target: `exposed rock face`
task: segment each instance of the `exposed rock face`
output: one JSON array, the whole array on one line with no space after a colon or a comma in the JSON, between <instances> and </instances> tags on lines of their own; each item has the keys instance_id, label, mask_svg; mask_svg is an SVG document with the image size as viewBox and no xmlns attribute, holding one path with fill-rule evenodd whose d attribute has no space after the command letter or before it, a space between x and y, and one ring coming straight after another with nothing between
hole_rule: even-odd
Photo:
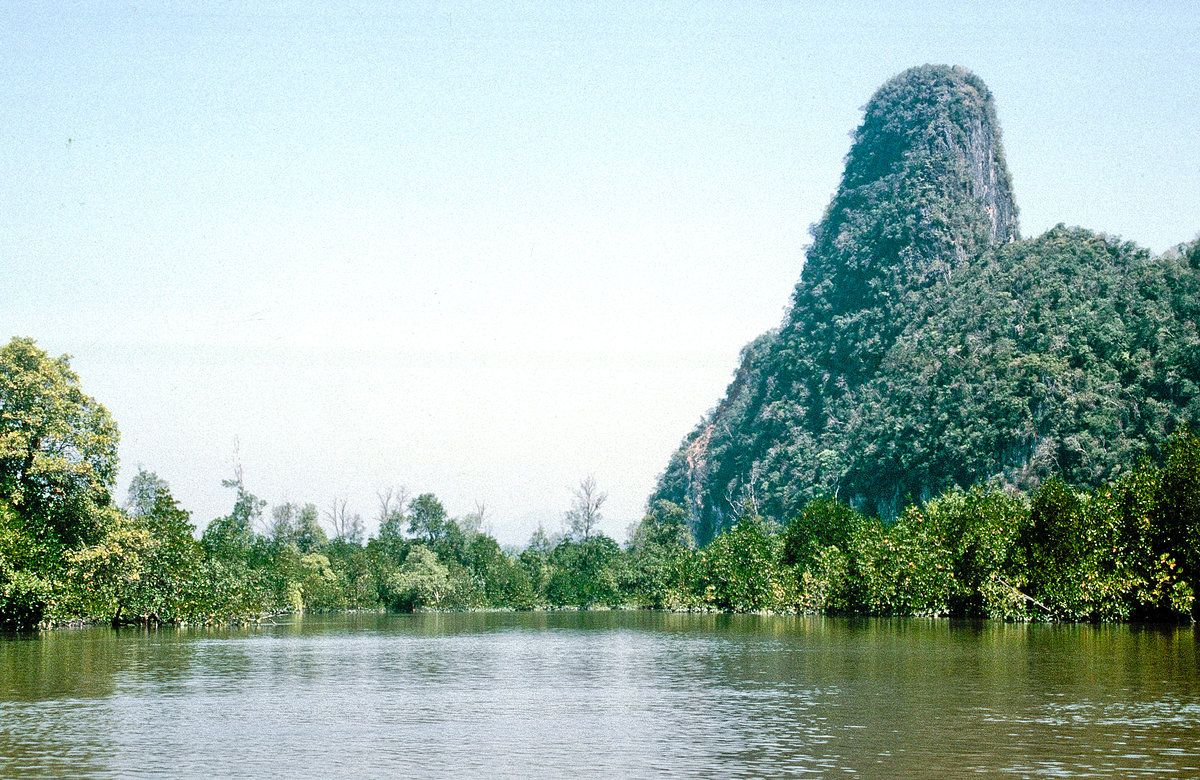
<instances>
[{"instance_id":1,"label":"exposed rock face","mask_svg":"<svg viewBox=\"0 0 1200 780\"><path fill-rule=\"evenodd\" d=\"M748 500L760 514L785 522L811 497L826 493L887 519L907 502L921 500L952 486L991 480L1028 487L1054 473L1075 484L1098 484L1138 465L1181 423L1200 426L1200 240L1159 257L1130 244L1078 229L1057 228L1032 241L1021 241L991 95L981 80L959 67L925 66L906 71L885 84L870 101L848 157L841 184L813 236L789 312L780 327L748 344L725 397L671 459L655 495L687 506L696 538L702 544L731 523Z\"/></svg>"}]
</instances>

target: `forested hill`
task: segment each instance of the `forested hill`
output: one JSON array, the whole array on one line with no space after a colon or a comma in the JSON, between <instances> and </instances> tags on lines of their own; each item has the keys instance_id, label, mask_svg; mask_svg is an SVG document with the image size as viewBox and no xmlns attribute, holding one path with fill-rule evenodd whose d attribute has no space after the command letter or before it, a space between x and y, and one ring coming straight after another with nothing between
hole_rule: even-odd
<instances>
[{"instance_id":1,"label":"forested hill","mask_svg":"<svg viewBox=\"0 0 1200 780\"><path fill-rule=\"evenodd\" d=\"M1160 256L1100 234L1060 226L1035 239L1021 240L992 97L980 79L962 68L926 65L906 71L886 83L870 100L848 155L841 184L813 236L783 325L748 344L727 394L674 454L653 497L687 506L694 533L701 544L731 524L747 500L757 512L785 523L811 497L827 493L888 520L907 503L936 495L948 487L994 480L1028 489L1053 474L1077 485L1096 485L1130 470L1158 450L1178 425L1200 423L1200 345L1195 324L1200 311L1200 241Z\"/></svg>"}]
</instances>

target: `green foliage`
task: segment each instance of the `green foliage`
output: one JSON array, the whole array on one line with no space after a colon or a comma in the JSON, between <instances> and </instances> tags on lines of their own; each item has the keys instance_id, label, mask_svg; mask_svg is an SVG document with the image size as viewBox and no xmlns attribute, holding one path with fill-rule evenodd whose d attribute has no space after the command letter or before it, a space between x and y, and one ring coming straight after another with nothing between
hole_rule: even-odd
<instances>
[{"instance_id":1,"label":"green foliage","mask_svg":"<svg viewBox=\"0 0 1200 780\"><path fill-rule=\"evenodd\" d=\"M202 602L203 622L219 622L256 619L273 610L274 602L263 572L254 570L239 562L204 555L200 565L200 576L205 585Z\"/></svg>"},{"instance_id":2,"label":"green foliage","mask_svg":"<svg viewBox=\"0 0 1200 780\"><path fill-rule=\"evenodd\" d=\"M812 614L848 614L858 605L852 602L849 562L847 555L836 544L820 548L807 567L797 571L797 589L792 605L797 611Z\"/></svg>"},{"instance_id":3,"label":"green foliage","mask_svg":"<svg viewBox=\"0 0 1200 780\"><path fill-rule=\"evenodd\" d=\"M797 516L787 524L782 533L781 548L781 560L784 565L803 570L809 566L822 549L832 545L843 549L866 519L860 513L828 496L823 496L808 502Z\"/></svg>"},{"instance_id":4,"label":"green foliage","mask_svg":"<svg viewBox=\"0 0 1200 780\"><path fill-rule=\"evenodd\" d=\"M62 614L71 598L67 582L68 557L97 542L105 535L112 521L109 492L116 474L118 431L107 410L83 392L66 356L55 359L37 347L33 339L16 337L0 350L0 626L25 629Z\"/></svg>"},{"instance_id":5,"label":"green foliage","mask_svg":"<svg viewBox=\"0 0 1200 780\"><path fill-rule=\"evenodd\" d=\"M374 550L376 555L393 564L398 565L407 555L409 543L404 534L405 528L410 527L411 521L401 510L394 510L387 513L381 520L378 535L368 543Z\"/></svg>"},{"instance_id":6,"label":"green foliage","mask_svg":"<svg viewBox=\"0 0 1200 780\"><path fill-rule=\"evenodd\" d=\"M1180 567L1180 576L1189 583L1194 594L1200 581L1200 437L1185 430L1178 434L1170 444L1166 463L1160 482L1158 506L1155 515L1158 522L1159 548ZM1200 618L1200 603L1193 599L1190 609L1193 619ZM1178 605L1187 595L1179 591L1171 601Z\"/></svg>"},{"instance_id":7,"label":"green foliage","mask_svg":"<svg viewBox=\"0 0 1200 780\"><path fill-rule=\"evenodd\" d=\"M49 555L94 541L103 529L93 510L108 505L109 493L116 475L118 434L116 425L105 408L82 392L77 375L70 369L68 356L52 358L31 339L16 337L0 350L0 498L16 511L31 533L36 534Z\"/></svg>"},{"instance_id":8,"label":"green foliage","mask_svg":"<svg viewBox=\"0 0 1200 780\"><path fill-rule=\"evenodd\" d=\"M110 508L103 510L104 534L96 543L66 553L68 594L62 610L64 614L98 617L118 622L181 622L203 620L210 616L213 606L206 593L211 587L204 577L201 549L193 536L193 527L187 512L179 508L166 482L140 468L130 485L126 512Z\"/></svg>"},{"instance_id":9,"label":"green foliage","mask_svg":"<svg viewBox=\"0 0 1200 780\"><path fill-rule=\"evenodd\" d=\"M1200 409L1194 382L1183 381L1187 350L1197 350L1195 327L1185 313L1200 302L1200 276L1135 247L1083 231L1059 227L1034 240L1005 245L979 259L947 284L926 318L903 334L870 387L873 403L855 434L870 454L843 477L853 491L870 493L876 470L887 472L901 494L926 495L992 478L1029 490L1055 474L1072 484L1096 487L1127 472L1162 445L1178 422L1194 419Z\"/></svg>"},{"instance_id":10,"label":"green foliage","mask_svg":"<svg viewBox=\"0 0 1200 780\"><path fill-rule=\"evenodd\" d=\"M494 538L486 534L477 533L472 535L467 551L469 569L475 580L481 606L526 609L532 608L535 604L536 595L528 571L503 552Z\"/></svg>"},{"instance_id":11,"label":"green foliage","mask_svg":"<svg viewBox=\"0 0 1200 780\"><path fill-rule=\"evenodd\" d=\"M458 524L448 516L441 502L430 492L415 497L410 504L408 517L409 521L408 533L420 543L429 548L444 560L453 560L464 567L467 562L466 551L467 537Z\"/></svg>"},{"instance_id":12,"label":"green foliage","mask_svg":"<svg viewBox=\"0 0 1200 780\"><path fill-rule=\"evenodd\" d=\"M703 564L706 583L705 601L717 609L740 612L769 610L779 608L791 601L785 587L784 581L776 567L778 540L770 526L758 515L745 515L732 529L716 537L703 551Z\"/></svg>"},{"instance_id":13,"label":"green foliage","mask_svg":"<svg viewBox=\"0 0 1200 780\"><path fill-rule=\"evenodd\" d=\"M876 520L864 524L851 540L849 554L850 593L847 600L855 613L878 615L941 615L948 611L948 590L951 567L950 555L920 513L912 513L891 526L885 527Z\"/></svg>"},{"instance_id":14,"label":"green foliage","mask_svg":"<svg viewBox=\"0 0 1200 780\"><path fill-rule=\"evenodd\" d=\"M1012 593L1004 584L1015 542L1028 521L1029 510L1026 501L1012 492L975 486L968 492L952 489L919 507L912 508L905 513L905 521L924 527L930 543L943 545L950 556L951 566L947 574L945 599L949 614L976 617L1011 617Z\"/></svg>"},{"instance_id":15,"label":"green foliage","mask_svg":"<svg viewBox=\"0 0 1200 780\"><path fill-rule=\"evenodd\" d=\"M233 480L226 480L221 484L235 490L235 503L230 513L210 522L201 539L201 543L208 555L232 563L250 564L254 558L257 539L255 528L267 503L247 491L239 473Z\"/></svg>"},{"instance_id":16,"label":"green foliage","mask_svg":"<svg viewBox=\"0 0 1200 780\"><path fill-rule=\"evenodd\" d=\"M551 540L538 531L519 555L508 554L488 533L460 531L466 542L441 554L420 542L407 542L399 562L375 539L366 546L346 538L326 542L318 551L302 552L278 510L270 539L248 531L237 545L202 545L194 540L189 516L174 501L165 482L143 470L133 479L126 512L108 506L95 521L102 530L93 543L66 551L59 571L40 571L27 563L39 560L16 512L0 502L0 600L8 627L79 616L125 621L178 621L245 619L276 611L336 610L384 605L391 610L623 606L734 611L793 610L829 614L924 615L1067 620L1186 619L1195 607L1194 554L1200 461L1197 437L1182 431L1171 441L1165 466L1145 465L1093 491L1072 489L1060 480L1048 480L1029 498L1002 487L954 489L905 510L893 524L867 517L827 496L810 502L781 530L743 504L743 518L701 550L694 550L681 506L659 501L633 531L626 551L605 535ZM262 504L241 488L230 516L245 521Z\"/></svg>"},{"instance_id":17,"label":"green foliage","mask_svg":"<svg viewBox=\"0 0 1200 780\"><path fill-rule=\"evenodd\" d=\"M188 512L179 507L166 482L140 468L130 485L126 510L135 528L144 530L149 541L140 550L141 572L122 607L126 613L136 615L145 621L164 622L179 622L196 619L203 615L205 584L201 578L201 553Z\"/></svg>"},{"instance_id":18,"label":"green foliage","mask_svg":"<svg viewBox=\"0 0 1200 780\"><path fill-rule=\"evenodd\" d=\"M452 598L452 586L449 570L438 559L437 555L425 545L417 544L410 549L405 561L389 578L385 586L386 602L389 608L403 613L443 606Z\"/></svg>"},{"instance_id":19,"label":"green foliage","mask_svg":"<svg viewBox=\"0 0 1200 780\"><path fill-rule=\"evenodd\" d=\"M311 503L300 505L289 502L272 508L271 539L276 544L294 544L300 553L307 554L319 551L327 545L329 541L326 532L320 525L318 509Z\"/></svg>"},{"instance_id":20,"label":"green foliage","mask_svg":"<svg viewBox=\"0 0 1200 780\"><path fill-rule=\"evenodd\" d=\"M107 526L102 538L94 544L70 551L66 554L67 578L73 598L68 607L72 613L104 617L116 621L120 619L123 611L135 597L152 540L147 530L132 519L115 509L106 508L104 515Z\"/></svg>"},{"instance_id":21,"label":"green foliage","mask_svg":"<svg viewBox=\"0 0 1200 780\"><path fill-rule=\"evenodd\" d=\"M345 589L344 598L346 607L353 609L377 609L381 602L379 594L379 564L373 560L370 549L354 541L334 539L319 550L328 557L341 585Z\"/></svg>"},{"instance_id":22,"label":"green foliage","mask_svg":"<svg viewBox=\"0 0 1200 780\"><path fill-rule=\"evenodd\" d=\"M852 532L836 545L813 540L806 547L816 552L795 565L796 609L812 612L887 615L951 615L1017 619L1117 620L1133 618L1186 619L1194 598L1191 584L1166 548L1155 547L1161 533L1155 520L1166 505L1159 487L1159 471L1147 466L1095 491L1075 491L1056 479L1045 483L1029 501L1009 490L975 487L968 491L952 489L923 504L911 506L891 525L868 519L852 523ZM830 504L814 502L804 509L832 515Z\"/></svg>"},{"instance_id":23,"label":"green foliage","mask_svg":"<svg viewBox=\"0 0 1200 780\"><path fill-rule=\"evenodd\" d=\"M696 606L700 599L697 591L698 567L691 534L688 528L686 511L679 505L660 499L632 532L628 548L627 578L624 586L636 606L651 608L681 609Z\"/></svg>"},{"instance_id":24,"label":"green foliage","mask_svg":"<svg viewBox=\"0 0 1200 780\"><path fill-rule=\"evenodd\" d=\"M1084 455L1053 449L1050 459L1062 472L1023 494L1018 486L1038 482L1037 456L1020 468L966 490L950 485L932 497L926 494L937 469L922 470L921 496L888 521L866 515L828 494L807 501L783 470L757 470L760 480L724 497L741 508L739 521L698 551L694 544L695 517L682 504L658 499L632 531L626 551L586 523L566 538L550 538L539 529L519 554L506 552L481 527L482 512L456 523L431 492L382 516L379 535L366 544L353 532L327 538L312 504L275 506L266 535L258 534L266 504L248 491L239 475L223 484L236 490L231 513L212 522L197 543L189 514L178 506L166 482L142 468L133 478L124 510L111 505L103 469L79 453L105 438L104 414L71 418L86 429L75 433L54 426L95 402L80 395L64 360L52 361L20 338L5 350L4 495L0 496L0 628L21 628L74 618L153 623L254 619L273 612L387 607L392 610L620 606L737 611L792 610L830 614L925 615L1066 620L1195 619L1200 561L1200 438L1180 427L1159 455L1153 445L1118 450L1141 464L1108 463L1085 427L1065 440ZM1095 384L1075 364L1101 364L1139 344L1194 369L1193 327L1169 314L1200 315L1185 273L1200 268L1200 252L1194 244L1165 255L1168 281L1160 284L1134 266L1129 281L1113 277L1104 289L1154 289L1156 329L1109 331L1125 351L1099 342L1063 344L1054 333L1086 321L1087 311L1033 320L1044 330L967 346L957 367L1034 393L1013 406L1014 390L998 393L1013 425L976 423L969 393L937 401L939 434L962 463L1036 419L1060 431L1074 430L1059 402L1092 405L1088 424L1109 436L1110 411L1135 396L1147 411L1140 423L1125 418L1122 430L1169 425L1170 410L1109 371L1115 385ZM902 420L884 457L868 414L845 426L893 478L931 453L901 454L901 433L922 414L918 385L945 384L923 368L908 384L863 384L880 390L873 407L906 406ZM1081 258L1090 267L1141 256L1126 246L1076 231L1053 231L1042 239L1070 256L1030 285L1058 286L1060 304L1078 279ZM1187 407L1193 376L1138 360L1135 374ZM986 270L966 268L958 277L968 290L983 273L1033 278L1034 271L998 261L1001 256L1028 258L1027 248L1016 244L991 256ZM904 330L886 360L911 359L917 342L937 345L939 315L931 310L918 331ZM855 469L827 435L816 461L854 495ZM680 457L695 471L719 438L706 429ZM28 436L28 420L42 420L66 444L20 449L51 434ZM758 507L795 506L783 529L758 514ZM575 506L597 510L603 496L585 480ZM980 328L1005 317L980 304ZM1100 290L1090 290L1099 308L1116 307ZM1022 351L1022 337L1048 346ZM22 413L27 398L42 398Z\"/></svg>"},{"instance_id":25,"label":"green foliage","mask_svg":"<svg viewBox=\"0 0 1200 780\"><path fill-rule=\"evenodd\" d=\"M621 550L615 541L601 533L593 533L588 539L579 541L569 538L563 539L554 549L550 557L552 569L546 588L546 600L553 606L571 606L586 608L597 605L618 606L622 601L619 584L624 578Z\"/></svg>"},{"instance_id":26,"label":"green foliage","mask_svg":"<svg viewBox=\"0 0 1200 780\"><path fill-rule=\"evenodd\" d=\"M695 536L702 543L733 522L735 501L753 493L764 515L777 520L794 518L812 497L834 494L861 511L892 522L905 508L957 487L997 483L1029 492L1055 474L1071 485L1094 488L1117 481L1148 457L1158 457L1173 429L1200 423L1200 241L1157 256L1126 242L1062 225L1033 240L1018 240L1013 201L990 94L980 80L959 69L927 66L905 72L883 86L867 106L837 192L814 235L783 326L749 344L724 398L671 459L654 496L686 506ZM815 555L816 547L788 554Z\"/></svg>"},{"instance_id":27,"label":"green foliage","mask_svg":"<svg viewBox=\"0 0 1200 780\"><path fill-rule=\"evenodd\" d=\"M1033 496L1029 522L1016 543L1020 556L1018 572L1030 604L1052 617L1063 619L1110 619L1127 617L1129 609L1128 591L1131 585L1123 564L1119 559L1121 524L1102 498L1072 490L1057 478L1044 483Z\"/></svg>"},{"instance_id":28,"label":"green foliage","mask_svg":"<svg viewBox=\"0 0 1200 780\"><path fill-rule=\"evenodd\" d=\"M546 594L555 568L550 558L554 546L540 526L531 536L530 540L525 549L517 556L516 563L521 568L529 582L536 603L546 603Z\"/></svg>"},{"instance_id":29,"label":"green foliage","mask_svg":"<svg viewBox=\"0 0 1200 780\"><path fill-rule=\"evenodd\" d=\"M24 629L41 623L53 599L53 583L36 563L42 556L35 551L36 543L24 531L18 514L4 502L0 500L0 630Z\"/></svg>"},{"instance_id":30,"label":"green foliage","mask_svg":"<svg viewBox=\"0 0 1200 780\"><path fill-rule=\"evenodd\" d=\"M410 509L408 533L424 544L429 547L435 544L448 534L451 523L442 504L433 493L424 493L413 499Z\"/></svg>"},{"instance_id":31,"label":"green foliage","mask_svg":"<svg viewBox=\"0 0 1200 780\"><path fill-rule=\"evenodd\" d=\"M300 558L300 570L301 578L299 582L303 608L311 610L345 610L348 605L346 594L347 584L341 572L333 570L330 558L320 553L308 553Z\"/></svg>"}]
</instances>

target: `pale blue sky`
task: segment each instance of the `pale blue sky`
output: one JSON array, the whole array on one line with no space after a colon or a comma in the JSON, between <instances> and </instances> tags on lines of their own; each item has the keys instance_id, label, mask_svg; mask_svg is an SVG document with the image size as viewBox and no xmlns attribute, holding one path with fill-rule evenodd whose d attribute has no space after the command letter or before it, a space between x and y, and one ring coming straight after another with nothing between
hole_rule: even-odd
<instances>
[{"instance_id":1,"label":"pale blue sky","mask_svg":"<svg viewBox=\"0 0 1200 780\"><path fill-rule=\"evenodd\" d=\"M808 225L819 219L835 187L861 107L887 77L926 61L966 65L986 81L996 97L1025 236L1063 221L1117 234L1159 252L1200 232L1200 16L1189 3L848 3L603 3L579 4L327 3L314 12L292 3L4 3L0 18L0 204L0 336L32 335L51 353L71 353L85 389L114 411L122 431L123 486L139 462L167 479L200 528L231 505L226 489L236 438L249 488L271 502L345 499L368 519L375 514L375 490L395 484L437 493L455 515L485 501L494 533L505 543L523 542L541 520L553 531L575 483L590 472L610 495L604 530L622 539L677 443L722 394L742 344L777 323L800 271Z\"/></svg>"}]
</instances>

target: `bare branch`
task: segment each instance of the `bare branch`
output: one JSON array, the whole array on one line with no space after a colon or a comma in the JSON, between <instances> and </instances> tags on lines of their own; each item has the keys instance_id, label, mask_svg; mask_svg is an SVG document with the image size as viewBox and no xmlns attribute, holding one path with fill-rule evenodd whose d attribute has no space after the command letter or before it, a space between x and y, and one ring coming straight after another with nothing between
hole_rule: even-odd
<instances>
[{"instance_id":1,"label":"bare branch","mask_svg":"<svg viewBox=\"0 0 1200 780\"><path fill-rule=\"evenodd\" d=\"M575 491L571 509L564 513L564 520L569 533L583 541L587 541L595 532L602 517L600 510L607 499L607 493L599 490L594 476L590 475L582 480Z\"/></svg>"}]
</instances>

